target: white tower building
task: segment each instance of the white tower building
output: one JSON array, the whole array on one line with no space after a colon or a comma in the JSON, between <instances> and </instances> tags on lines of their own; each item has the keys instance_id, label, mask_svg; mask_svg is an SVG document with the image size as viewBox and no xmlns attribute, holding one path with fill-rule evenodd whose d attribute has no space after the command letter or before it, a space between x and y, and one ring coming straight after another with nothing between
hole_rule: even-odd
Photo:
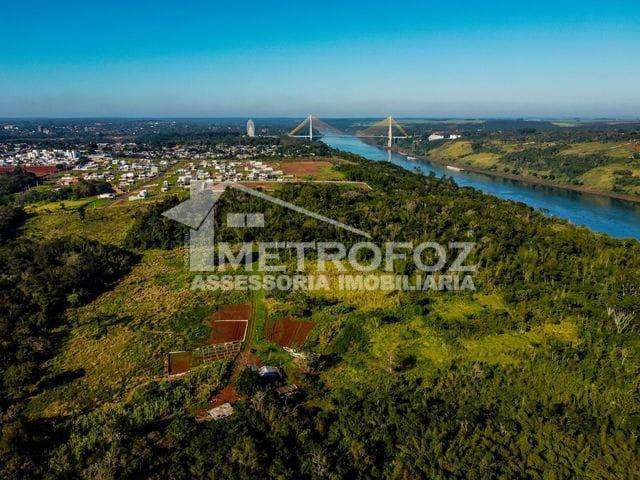
<instances>
[{"instance_id":1,"label":"white tower building","mask_svg":"<svg viewBox=\"0 0 640 480\"><path fill-rule=\"evenodd\" d=\"M247 122L246 126L247 134L250 137L255 137L255 127L254 123L252 119L249 119Z\"/></svg>"}]
</instances>

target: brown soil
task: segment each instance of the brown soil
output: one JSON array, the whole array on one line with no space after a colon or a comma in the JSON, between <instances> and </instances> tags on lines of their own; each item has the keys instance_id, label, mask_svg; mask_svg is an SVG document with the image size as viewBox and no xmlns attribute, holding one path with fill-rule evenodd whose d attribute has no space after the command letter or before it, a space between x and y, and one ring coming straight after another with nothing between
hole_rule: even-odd
<instances>
[{"instance_id":1,"label":"brown soil","mask_svg":"<svg viewBox=\"0 0 640 480\"><path fill-rule=\"evenodd\" d=\"M269 341L281 346L289 348L302 345L306 340L315 323L302 320L296 320L290 317L286 317L279 320L267 323L265 327L265 338Z\"/></svg>"},{"instance_id":2,"label":"brown soil","mask_svg":"<svg viewBox=\"0 0 640 480\"><path fill-rule=\"evenodd\" d=\"M331 162L318 160L319 161L307 160L302 161L286 161L279 164L278 168L286 174L289 174L299 176L313 175L319 173L322 169L332 166Z\"/></svg>"}]
</instances>

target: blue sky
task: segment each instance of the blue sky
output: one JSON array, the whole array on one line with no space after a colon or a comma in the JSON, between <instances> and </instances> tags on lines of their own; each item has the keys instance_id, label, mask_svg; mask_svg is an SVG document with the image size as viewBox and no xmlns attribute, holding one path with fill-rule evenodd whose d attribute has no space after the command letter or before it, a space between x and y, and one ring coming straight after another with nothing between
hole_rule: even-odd
<instances>
[{"instance_id":1,"label":"blue sky","mask_svg":"<svg viewBox=\"0 0 640 480\"><path fill-rule=\"evenodd\" d=\"M420 116L601 116L640 117L640 1L454 1L450 2L332 1L315 2L255 1L72 1L24 1L3 3L0 14L0 116L258 116L303 115L310 112L326 116L394 114Z\"/></svg>"}]
</instances>

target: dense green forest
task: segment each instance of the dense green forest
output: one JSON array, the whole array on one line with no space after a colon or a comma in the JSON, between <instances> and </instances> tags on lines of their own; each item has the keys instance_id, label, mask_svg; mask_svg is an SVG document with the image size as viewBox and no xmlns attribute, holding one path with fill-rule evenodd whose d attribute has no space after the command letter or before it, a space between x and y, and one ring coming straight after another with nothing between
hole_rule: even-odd
<instances>
[{"instance_id":1,"label":"dense green forest","mask_svg":"<svg viewBox=\"0 0 640 480\"><path fill-rule=\"evenodd\" d=\"M14 193L23 191L33 186L38 184L38 179L33 173L24 172L20 169L17 169L13 172L0 175L0 197L6 196Z\"/></svg>"},{"instance_id":2,"label":"dense green forest","mask_svg":"<svg viewBox=\"0 0 640 480\"><path fill-rule=\"evenodd\" d=\"M6 241L15 235L18 229L23 223L26 218L26 213L22 208L12 205L0 205L0 244Z\"/></svg>"},{"instance_id":3,"label":"dense green forest","mask_svg":"<svg viewBox=\"0 0 640 480\"><path fill-rule=\"evenodd\" d=\"M40 417L28 414L28 397L82 377L82 371L68 371L64 377L47 375L47 360L55 354L74 320L73 311L116 283L150 247L170 250L180 246L186 231L160 215L175 199L147 207L137 215L120 247L71 238L57 240L9 239L1 248L0 324L2 381L2 431L0 441L0 469L4 478L177 478L396 478L505 478L637 478L640 467L640 447L636 438L640 421L640 317L640 243L620 241L545 216L524 205L497 199L434 177L424 177L385 163L375 163L340 153L346 161L337 166L347 179L367 182L373 190L353 190L334 185L283 185L273 195L369 232L376 241L473 240L479 245L469 262L478 262L477 291L504 297L504 310L481 309L462 317L438 316L439 298L426 293L407 293L394 298L393 306L359 309L343 299L300 297L283 299L281 293L270 293L272 302L287 300L295 315L317 319L318 328L305 346L316 358L314 368L300 374L303 395L294 400L284 399L271 388L242 374L234 416L219 422L196 422L193 410L229 381L228 364L217 362L175 381L153 379L114 401L56 416ZM523 338L545 325L558 326L568 318L577 330L572 342L557 338L536 340L530 349L508 351L510 362L455 357L444 364L434 360L418 373L418 353L389 352L383 367L372 362L375 331L402 325L404 337L419 337L420 328L428 328L452 351L483 339L512 334ZM231 230L219 225L223 240L358 240L347 233L237 192L228 192L221 198L220 213L263 210L270 220L266 229ZM363 379L331 383L325 372L358 367L367 372Z\"/></svg>"}]
</instances>

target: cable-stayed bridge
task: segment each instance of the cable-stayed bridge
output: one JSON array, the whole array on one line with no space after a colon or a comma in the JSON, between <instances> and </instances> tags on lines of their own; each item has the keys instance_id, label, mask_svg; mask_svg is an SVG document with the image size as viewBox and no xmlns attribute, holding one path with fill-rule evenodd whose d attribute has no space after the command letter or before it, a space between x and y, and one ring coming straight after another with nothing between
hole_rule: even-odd
<instances>
[{"instance_id":1,"label":"cable-stayed bridge","mask_svg":"<svg viewBox=\"0 0 640 480\"><path fill-rule=\"evenodd\" d=\"M405 138L411 138L405 130L391 115L389 117L374 123L370 126L362 130L357 131L355 135L362 138L387 138L387 147L391 149L394 139ZM287 135L293 137L314 139L314 134L318 137L318 133L323 134L329 134L335 136L348 136L348 134L328 124L314 115L309 115Z\"/></svg>"},{"instance_id":2,"label":"cable-stayed bridge","mask_svg":"<svg viewBox=\"0 0 640 480\"><path fill-rule=\"evenodd\" d=\"M318 132L322 134L327 133L338 136L347 135L341 131L321 120L314 115L310 115L297 126L288 134L290 137L307 138L313 140L314 136L314 132Z\"/></svg>"}]
</instances>

